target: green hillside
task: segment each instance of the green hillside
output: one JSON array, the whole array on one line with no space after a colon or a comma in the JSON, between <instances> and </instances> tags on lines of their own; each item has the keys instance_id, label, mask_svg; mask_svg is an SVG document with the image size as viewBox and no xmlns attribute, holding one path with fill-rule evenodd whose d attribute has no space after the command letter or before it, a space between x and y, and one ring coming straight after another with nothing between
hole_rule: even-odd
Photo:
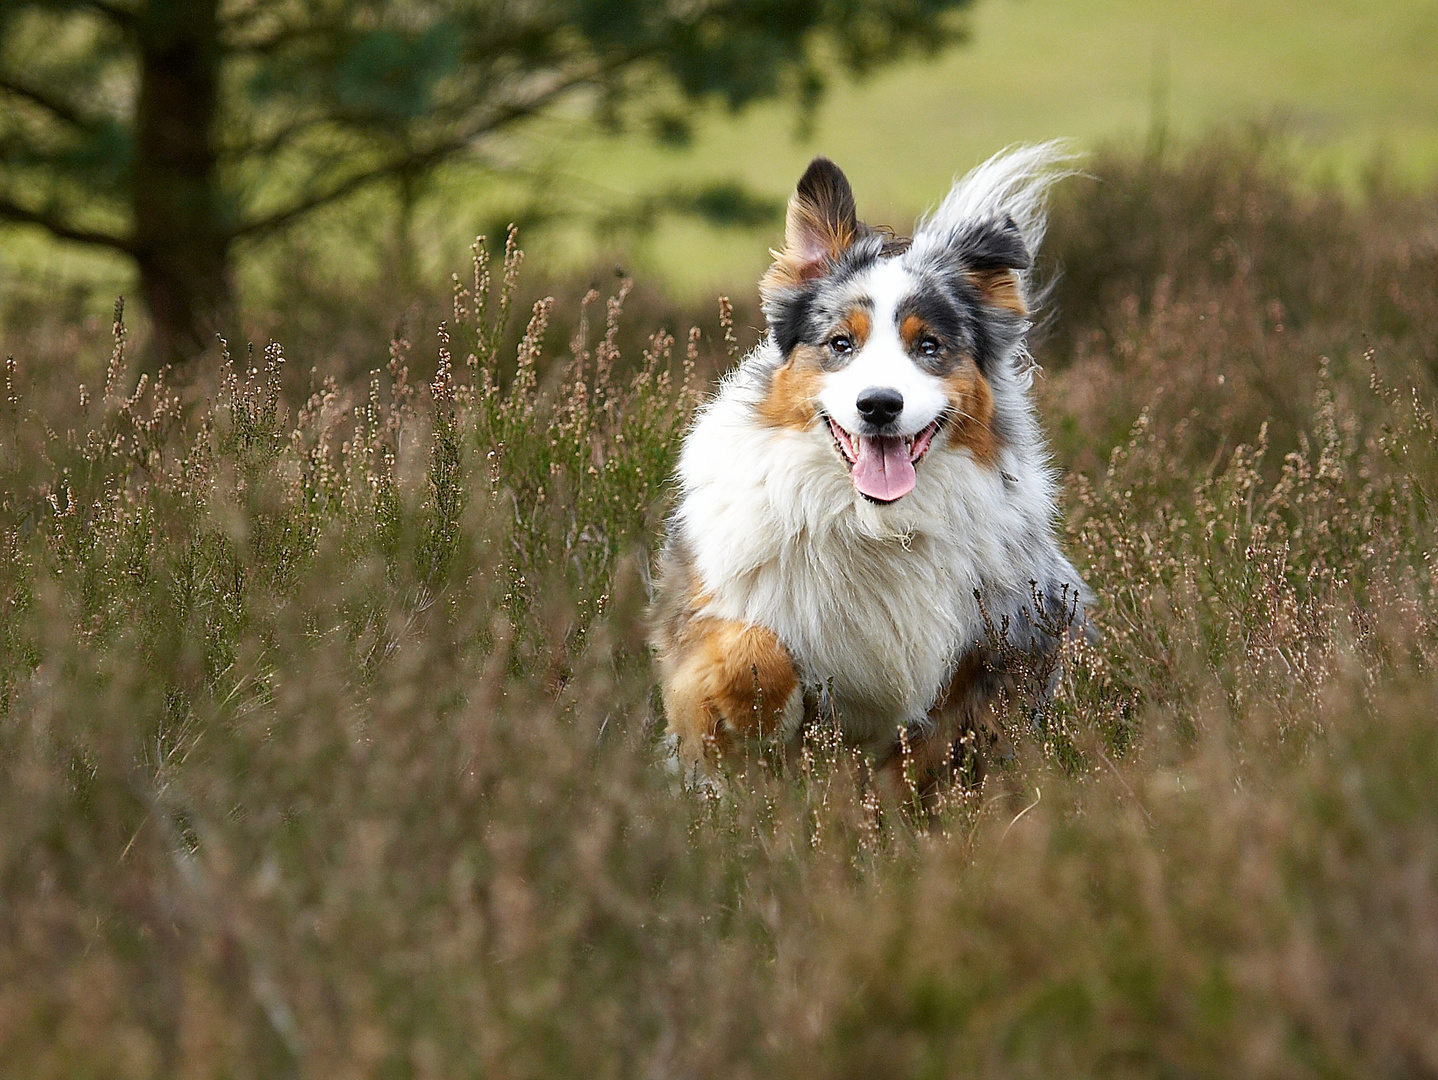
<instances>
[{"instance_id":1,"label":"green hillside","mask_svg":"<svg viewBox=\"0 0 1438 1080\"><path fill-rule=\"evenodd\" d=\"M698 118L692 143L682 150L655 145L640 129L613 137L596 133L586 110L536 123L493 152L498 160L525 161L547 190L534 195L523 183L457 166L436 179L418 220L420 277L442 280L479 231L497 235L507 221L540 218L560 205L619 206L630 196L734 180L778 204L814 153L834 156L852 177L865 217L902 227L943 193L952 176L1009 143L1066 136L1082 149L1108 141L1141 144L1159 130L1180 143L1218 126L1277 125L1314 178L1356 190L1375 160L1404 185L1426 184L1438 171L1438 0L1203 0L977 0L968 17L969 43L929 60L918 58L857 85L838 70L808 138L795 138L798 119L793 105L767 104L734 116L717 107ZM587 221L525 230L526 248L552 272L616 255L646 284L686 303L750 289L776 229L722 229L666 215L639 236L624 228L596 237ZM379 190L307 222L292 236L342 292L386 277L384 246L393 235L391 195ZM0 247L0 280L38 282L47 296L82 281L73 305L95 315L120 291L132 292L124 261L10 229ZM266 310L292 297L281 272L295 260L290 246L272 244L241 254L241 281L247 309Z\"/></svg>"},{"instance_id":2,"label":"green hillside","mask_svg":"<svg viewBox=\"0 0 1438 1080\"><path fill-rule=\"evenodd\" d=\"M812 138L796 142L793 107L766 106L732 119L718 111L701 122L693 146L682 152L657 148L635 139L590 141L571 166L578 177L616 191L640 191L702 177L732 177L775 197L784 197L812 154L826 153L847 169L869 219L903 224L942 194L952 175L1011 142L1066 137L1085 147L1106 140L1145 140L1159 122L1178 140L1219 125L1276 120L1317 177L1355 186L1377 156L1405 183L1424 183L1438 171L1438 4L1430 0L1319 0L1301 5L1288 0L1214 0L1155 3L1142 0L980 0L970 19L970 43L931 62L917 61L858 85L837 85L821 110ZM701 294L754 276L763 263L764 247L749 236L675 224L659 228L639 254L672 288Z\"/></svg>"}]
</instances>

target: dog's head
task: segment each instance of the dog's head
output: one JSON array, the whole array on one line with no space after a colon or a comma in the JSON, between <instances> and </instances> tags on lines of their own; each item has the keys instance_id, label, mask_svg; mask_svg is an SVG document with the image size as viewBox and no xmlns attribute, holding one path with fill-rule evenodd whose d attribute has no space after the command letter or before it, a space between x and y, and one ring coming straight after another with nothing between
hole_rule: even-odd
<instances>
[{"instance_id":1,"label":"dog's head","mask_svg":"<svg viewBox=\"0 0 1438 1080\"><path fill-rule=\"evenodd\" d=\"M831 160L816 157L803 175L788 206L784 246L759 285L771 341L781 355L760 408L766 423L809 431L831 442L858 495L876 503L893 503L917 487L926 455L938 452L968 453L978 464L994 467L1004 434L995 421L995 390L1009 375L1028 325L1027 273L1042 228L1041 201L1055 155L1050 147L998 157L958 183L939 209L919 226L912 241L899 240L858 220L850 183Z\"/></svg>"}]
</instances>

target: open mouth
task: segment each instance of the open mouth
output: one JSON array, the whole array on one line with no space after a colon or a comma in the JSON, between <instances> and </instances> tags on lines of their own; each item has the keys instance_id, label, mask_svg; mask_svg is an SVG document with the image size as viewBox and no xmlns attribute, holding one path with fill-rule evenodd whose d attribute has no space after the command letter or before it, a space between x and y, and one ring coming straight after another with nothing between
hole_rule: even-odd
<instances>
[{"instance_id":1,"label":"open mouth","mask_svg":"<svg viewBox=\"0 0 1438 1080\"><path fill-rule=\"evenodd\" d=\"M867 499L880 503L891 503L910 492L916 484L916 466L926 454L944 419L942 415L916 434L909 436L879 436L851 434L830 417L825 416L836 445L848 468L856 490Z\"/></svg>"}]
</instances>

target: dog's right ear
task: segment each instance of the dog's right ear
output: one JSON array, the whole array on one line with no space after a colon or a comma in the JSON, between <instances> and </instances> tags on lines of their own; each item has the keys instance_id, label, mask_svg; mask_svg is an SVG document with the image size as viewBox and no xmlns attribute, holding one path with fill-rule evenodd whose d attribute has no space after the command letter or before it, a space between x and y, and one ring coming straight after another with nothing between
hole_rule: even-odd
<instances>
[{"instance_id":1,"label":"dog's right ear","mask_svg":"<svg viewBox=\"0 0 1438 1080\"><path fill-rule=\"evenodd\" d=\"M788 204L785 233L785 248L781 251L770 251L776 260L760 281L761 296L768 296L779 290L797 286L824 273L828 265L846 250L858 236L859 228L853 194L847 179L837 165L825 157L815 157L807 168Z\"/></svg>"}]
</instances>

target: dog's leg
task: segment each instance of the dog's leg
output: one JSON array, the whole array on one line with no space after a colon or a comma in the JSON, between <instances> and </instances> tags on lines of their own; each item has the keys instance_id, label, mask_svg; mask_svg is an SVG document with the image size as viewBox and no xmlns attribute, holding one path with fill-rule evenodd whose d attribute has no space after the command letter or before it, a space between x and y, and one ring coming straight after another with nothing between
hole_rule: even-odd
<instances>
[{"instance_id":1,"label":"dog's leg","mask_svg":"<svg viewBox=\"0 0 1438 1080\"><path fill-rule=\"evenodd\" d=\"M978 650L961 659L946 689L922 723L913 725L898 736L876 764L875 781L884 799L929 813L936 808L941 790L952 782L975 788L983 779L983 760L979 749L984 727L1000 682Z\"/></svg>"},{"instance_id":2,"label":"dog's leg","mask_svg":"<svg viewBox=\"0 0 1438 1080\"><path fill-rule=\"evenodd\" d=\"M727 620L699 618L691 620L678 638L659 655L665 711L670 732L677 737L680 760L691 766L701 763L707 767L734 747L737 741L751 736L792 735L789 729L802 723L803 697L789 651L769 629Z\"/></svg>"},{"instance_id":3,"label":"dog's leg","mask_svg":"<svg viewBox=\"0 0 1438 1080\"><path fill-rule=\"evenodd\" d=\"M898 737L875 767L874 778L882 799L888 803L910 807L926 813L935 809L940 791L963 771L957 758L966 745L951 724L911 726Z\"/></svg>"}]
</instances>

